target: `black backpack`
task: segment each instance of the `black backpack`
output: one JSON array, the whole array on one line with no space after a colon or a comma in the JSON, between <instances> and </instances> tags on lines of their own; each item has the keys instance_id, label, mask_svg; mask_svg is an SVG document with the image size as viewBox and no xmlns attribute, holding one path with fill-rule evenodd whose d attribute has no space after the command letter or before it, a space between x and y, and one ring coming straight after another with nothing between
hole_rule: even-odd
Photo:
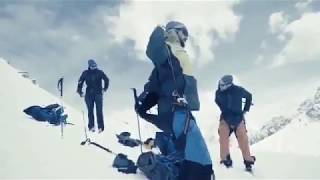
<instances>
[{"instance_id":1,"label":"black backpack","mask_svg":"<svg viewBox=\"0 0 320 180\"><path fill-rule=\"evenodd\" d=\"M157 155L152 152L145 152L147 153L142 153L139 157L137 163L138 168L142 171L149 180L177 180L179 175L179 167L180 161L173 157L160 155Z\"/></svg>"}]
</instances>

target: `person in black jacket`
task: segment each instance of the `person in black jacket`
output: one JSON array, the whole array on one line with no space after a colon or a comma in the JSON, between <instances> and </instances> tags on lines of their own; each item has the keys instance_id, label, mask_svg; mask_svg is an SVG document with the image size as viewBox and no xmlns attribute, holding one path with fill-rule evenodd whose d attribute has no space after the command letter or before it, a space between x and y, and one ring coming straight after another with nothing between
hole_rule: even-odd
<instances>
[{"instance_id":1,"label":"person in black jacket","mask_svg":"<svg viewBox=\"0 0 320 180\"><path fill-rule=\"evenodd\" d=\"M236 136L244 159L244 163L247 169L253 165L255 161L255 157L250 154L249 144L245 122L244 114L249 111L252 103L252 95L246 90L242 87L234 85L233 82L233 77L230 75L225 75L220 79L218 89L215 95L215 101L221 110L219 130L218 130L220 138L220 155L221 161L219 162L227 167L232 167L232 162L229 150L229 137L234 131ZM242 101L243 97L245 100L245 104L243 109L242 107Z\"/></svg>"},{"instance_id":2,"label":"person in black jacket","mask_svg":"<svg viewBox=\"0 0 320 180\"><path fill-rule=\"evenodd\" d=\"M82 97L83 97L82 86L83 88L83 83L86 82L86 87L85 100L88 110L88 118L89 120L88 125L89 131L95 132L94 119L94 103L96 106L96 113L97 117L98 129L99 133L103 131L104 130L103 111L103 93L107 91L109 84L109 80L105 73L102 70L98 69L97 64L94 60L90 59L89 61L88 59L88 69L84 71L83 72L80 77L78 83L77 89L77 93ZM102 88L102 79L104 81L104 85Z\"/></svg>"},{"instance_id":3,"label":"person in black jacket","mask_svg":"<svg viewBox=\"0 0 320 180\"><path fill-rule=\"evenodd\" d=\"M191 111L197 111L200 107L200 103L198 98L196 80L193 75L192 68L193 67L187 52L184 48L188 37L188 31L186 27L183 23L175 21L171 21L166 24L165 28L157 26L152 33L149 39L146 54L155 65L148 80L144 87L144 92L139 96L138 101L135 105L135 109L140 116L147 121L153 124L163 131L169 138L171 136L177 152L181 152L183 157L182 163L179 167L178 180L196 180L194 179L210 180L213 175L212 162L209 151L199 128L196 123ZM158 114L153 114L146 112L156 104L158 108ZM184 137L181 132L187 129ZM188 119L190 124L185 123ZM185 141L178 141L184 138ZM188 124L189 128L185 128Z\"/></svg>"}]
</instances>

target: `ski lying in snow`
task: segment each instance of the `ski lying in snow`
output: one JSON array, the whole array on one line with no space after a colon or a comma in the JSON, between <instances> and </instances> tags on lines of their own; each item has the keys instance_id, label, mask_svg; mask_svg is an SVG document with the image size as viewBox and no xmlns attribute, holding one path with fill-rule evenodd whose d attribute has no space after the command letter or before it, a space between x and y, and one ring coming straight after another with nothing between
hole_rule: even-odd
<instances>
[{"instance_id":1,"label":"ski lying in snow","mask_svg":"<svg viewBox=\"0 0 320 180\"><path fill-rule=\"evenodd\" d=\"M103 150L108 152L109 153L113 154L114 155L118 155L109 149L97 143L90 140L90 138L87 138L87 139L81 142L80 145L85 145L86 144L91 145L91 144L97 147L98 147Z\"/></svg>"},{"instance_id":2,"label":"ski lying in snow","mask_svg":"<svg viewBox=\"0 0 320 180\"><path fill-rule=\"evenodd\" d=\"M79 144L81 145L85 145L87 143L91 142L89 138L85 138L87 139L83 141Z\"/></svg>"}]
</instances>

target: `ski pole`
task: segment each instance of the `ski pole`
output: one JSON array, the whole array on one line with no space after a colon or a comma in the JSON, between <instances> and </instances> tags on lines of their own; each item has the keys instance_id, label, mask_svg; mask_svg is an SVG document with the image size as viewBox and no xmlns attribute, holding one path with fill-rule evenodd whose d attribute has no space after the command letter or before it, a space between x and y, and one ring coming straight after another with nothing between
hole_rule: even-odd
<instances>
[{"instance_id":1,"label":"ski pole","mask_svg":"<svg viewBox=\"0 0 320 180\"><path fill-rule=\"evenodd\" d=\"M88 138L86 126L86 123L84 114L84 110L82 110L82 116L84 128L85 136L85 140L80 143L82 145L86 144L88 141L90 144L90 138Z\"/></svg>"},{"instance_id":2,"label":"ski pole","mask_svg":"<svg viewBox=\"0 0 320 180\"><path fill-rule=\"evenodd\" d=\"M63 83L64 77L62 77L58 80L58 84L57 87L60 93L60 105L62 109L63 107L63 100L62 102L63 96ZM61 139L63 139L63 132L64 134L63 129L64 124L63 123L65 122L62 122L62 118L60 117L61 133Z\"/></svg>"},{"instance_id":3,"label":"ski pole","mask_svg":"<svg viewBox=\"0 0 320 180\"><path fill-rule=\"evenodd\" d=\"M84 116L84 112L82 109L82 114L84 126L85 138L88 139L86 128L86 125Z\"/></svg>"},{"instance_id":4,"label":"ski pole","mask_svg":"<svg viewBox=\"0 0 320 180\"><path fill-rule=\"evenodd\" d=\"M140 142L142 142L141 133L140 126L140 122L138 113L136 112L138 126L139 138ZM138 102L137 92L135 88L132 88L134 95L134 96L135 103L139 103ZM140 148L142 154L143 152L142 147L142 143L140 143Z\"/></svg>"}]
</instances>

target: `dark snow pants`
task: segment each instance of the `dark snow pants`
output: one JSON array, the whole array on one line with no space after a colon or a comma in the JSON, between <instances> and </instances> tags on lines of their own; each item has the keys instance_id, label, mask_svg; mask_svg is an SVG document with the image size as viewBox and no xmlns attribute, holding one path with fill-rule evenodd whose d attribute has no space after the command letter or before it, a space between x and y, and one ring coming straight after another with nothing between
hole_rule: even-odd
<instances>
[{"instance_id":1,"label":"dark snow pants","mask_svg":"<svg viewBox=\"0 0 320 180\"><path fill-rule=\"evenodd\" d=\"M85 97L85 101L87 106L88 112L88 128L90 129L94 127L94 103L96 107L96 114L98 126L98 128L104 130L103 112L103 95L101 94L87 94Z\"/></svg>"}]
</instances>

